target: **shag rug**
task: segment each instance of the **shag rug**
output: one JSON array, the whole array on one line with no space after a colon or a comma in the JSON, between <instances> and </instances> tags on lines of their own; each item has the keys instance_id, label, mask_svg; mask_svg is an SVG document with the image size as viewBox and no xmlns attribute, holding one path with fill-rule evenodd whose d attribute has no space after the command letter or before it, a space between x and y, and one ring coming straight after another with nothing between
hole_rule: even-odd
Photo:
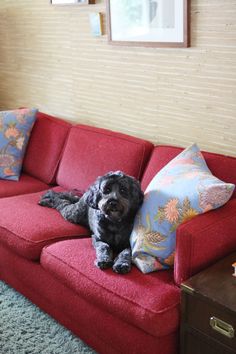
<instances>
[{"instance_id":1,"label":"shag rug","mask_svg":"<svg viewBox=\"0 0 236 354\"><path fill-rule=\"evenodd\" d=\"M4 283L0 281L0 353L3 354L83 354L97 354L77 337L58 323L32 303L17 292Z\"/></svg>"}]
</instances>

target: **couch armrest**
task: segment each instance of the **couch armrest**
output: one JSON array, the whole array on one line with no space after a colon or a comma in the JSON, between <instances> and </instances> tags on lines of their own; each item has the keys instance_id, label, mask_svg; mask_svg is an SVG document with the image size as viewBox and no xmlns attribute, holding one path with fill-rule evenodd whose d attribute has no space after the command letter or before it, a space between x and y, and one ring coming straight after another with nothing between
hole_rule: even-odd
<instances>
[{"instance_id":1,"label":"couch armrest","mask_svg":"<svg viewBox=\"0 0 236 354\"><path fill-rule=\"evenodd\" d=\"M174 275L175 281L178 285L182 282L201 270L205 268L219 259L236 250L236 199L234 198L220 208L200 215L178 227L176 235L176 251L174 269Z\"/></svg>"}]
</instances>

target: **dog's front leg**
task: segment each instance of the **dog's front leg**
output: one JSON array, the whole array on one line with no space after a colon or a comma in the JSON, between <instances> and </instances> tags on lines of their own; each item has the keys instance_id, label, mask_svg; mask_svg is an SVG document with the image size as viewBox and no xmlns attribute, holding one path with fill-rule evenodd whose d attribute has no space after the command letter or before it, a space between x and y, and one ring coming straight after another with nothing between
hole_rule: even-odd
<instances>
[{"instance_id":1,"label":"dog's front leg","mask_svg":"<svg viewBox=\"0 0 236 354\"><path fill-rule=\"evenodd\" d=\"M107 243L97 240L97 239L95 235L92 235L93 245L95 249L96 253L96 258L95 262L94 262L97 267L101 269L106 269L112 267L113 263L113 253L110 247Z\"/></svg>"},{"instance_id":2,"label":"dog's front leg","mask_svg":"<svg viewBox=\"0 0 236 354\"><path fill-rule=\"evenodd\" d=\"M131 252L130 248L126 248L118 254L118 255L114 262L113 269L116 273L123 274L130 272L131 268Z\"/></svg>"},{"instance_id":3,"label":"dog's front leg","mask_svg":"<svg viewBox=\"0 0 236 354\"><path fill-rule=\"evenodd\" d=\"M81 224L87 227L87 213L86 208L83 207L83 200L78 197L73 195L70 193L66 193L56 192L52 190L48 190L44 195L42 195L40 200L38 204L40 205L58 210L64 219L72 223Z\"/></svg>"},{"instance_id":4,"label":"dog's front leg","mask_svg":"<svg viewBox=\"0 0 236 354\"><path fill-rule=\"evenodd\" d=\"M51 208L56 209L59 211L63 209L64 209L65 206L74 204L74 203L79 201L79 198L72 195L70 193L56 192L52 190L48 190L45 194L42 195L38 203L39 205Z\"/></svg>"}]
</instances>

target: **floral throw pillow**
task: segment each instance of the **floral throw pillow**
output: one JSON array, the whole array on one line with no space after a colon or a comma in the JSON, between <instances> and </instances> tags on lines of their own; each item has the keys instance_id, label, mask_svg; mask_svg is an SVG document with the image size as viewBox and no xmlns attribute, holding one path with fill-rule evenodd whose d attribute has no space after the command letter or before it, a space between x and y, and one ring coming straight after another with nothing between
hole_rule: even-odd
<instances>
[{"instance_id":1,"label":"floral throw pillow","mask_svg":"<svg viewBox=\"0 0 236 354\"><path fill-rule=\"evenodd\" d=\"M16 109L18 110L6 111L1 111L0 114L0 178L10 180L19 180L20 175L24 156L26 148L30 135L33 126L36 118L37 109Z\"/></svg>"},{"instance_id":2,"label":"floral throw pillow","mask_svg":"<svg viewBox=\"0 0 236 354\"><path fill-rule=\"evenodd\" d=\"M180 224L198 215L219 207L226 203L230 198L233 192L235 185L224 182L212 175L197 145L194 144L182 152L165 166L153 179L148 186L145 192L144 201L136 217L130 240L132 251L132 260L143 273L147 273L158 270L168 268L174 264L176 229Z\"/></svg>"}]
</instances>

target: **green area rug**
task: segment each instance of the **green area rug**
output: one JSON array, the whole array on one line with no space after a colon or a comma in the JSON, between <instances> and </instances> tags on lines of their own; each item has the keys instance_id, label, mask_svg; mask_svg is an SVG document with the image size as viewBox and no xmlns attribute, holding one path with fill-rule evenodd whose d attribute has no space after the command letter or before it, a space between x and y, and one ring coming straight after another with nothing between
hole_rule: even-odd
<instances>
[{"instance_id":1,"label":"green area rug","mask_svg":"<svg viewBox=\"0 0 236 354\"><path fill-rule=\"evenodd\" d=\"M77 337L58 323L32 303L17 292L4 283L0 281L0 354L79 354L81 353L92 354L96 353Z\"/></svg>"}]
</instances>

